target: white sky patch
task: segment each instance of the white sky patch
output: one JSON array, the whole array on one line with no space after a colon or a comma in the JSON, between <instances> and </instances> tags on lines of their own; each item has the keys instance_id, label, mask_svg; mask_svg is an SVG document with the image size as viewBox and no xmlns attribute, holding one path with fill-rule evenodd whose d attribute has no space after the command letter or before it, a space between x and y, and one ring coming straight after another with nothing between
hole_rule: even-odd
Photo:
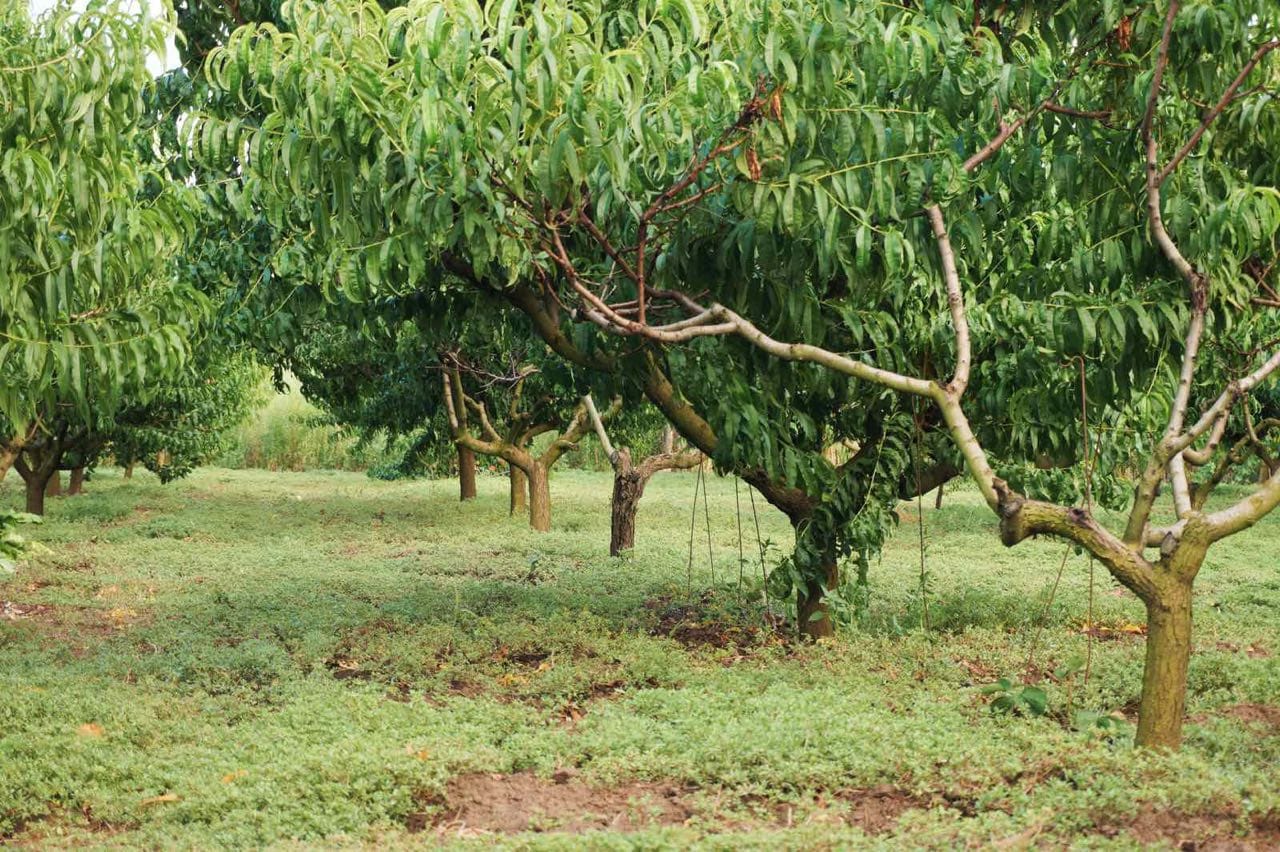
<instances>
[{"instance_id":1,"label":"white sky patch","mask_svg":"<svg viewBox=\"0 0 1280 852\"><path fill-rule=\"evenodd\" d=\"M166 51L164 56L154 55L148 58L147 67L153 75L158 76L180 65L180 58L172 36L166 40ZM166 0L131 0L121 4L126 9L139 10L144 6L157 18L167 13ZM58 5L58 0L30 0L29 8L33 17L37 17ZM84 9L88 0L73 0L71 4L73 9Z\"/></svg>"}]
</instances>

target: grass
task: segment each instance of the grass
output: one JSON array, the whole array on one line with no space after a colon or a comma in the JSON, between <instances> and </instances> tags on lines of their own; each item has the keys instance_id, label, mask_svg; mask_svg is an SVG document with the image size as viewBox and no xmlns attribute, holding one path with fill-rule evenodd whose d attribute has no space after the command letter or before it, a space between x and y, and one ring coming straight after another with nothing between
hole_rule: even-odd
<instances>
[{"instance_id":1,"label":"grass","mask_svg":"<svg viewBox=\"0 0 1280 852\"><path fill-rule=\"evenodd\" d=\"M1175 842L1188 831L1259 833L1280 820L1280 700L1280 519L1216 546L1200 578L1187 745L1178 756L1135 752L1124 726L1114 735L1075 730L1072 711L1132 712L1140 681L1142 643L1124 632L1143 612L1098 569L1094 585L1094 623L1115 629L1093 643L1089 678L1045 679L1051 713L1038 719L992 715L980 687L1004 675L1020 682L1041 623L1033 667L1048 673L1085 656L1090 573L1085 558L1071 555L1051 606L1046 604L1064 551L1053 541L1000 548L992 519L971 493L949 494L941 511L926 508L929 633L924 632L914 505L872 575L870 608L832 642L801 646L761 629L758 550L744 489L745 579L740 585L733 481L710 479L714 577L699 516L692 570L687 567L692 476L672 473L654 479L642 505L635 556L607 558L609 477L575 470L554 476L554 532L539 536L506 515L506 481L484 476L479 501L459 505L453 482L376 482L349 472L283 474L207 469L167 488L141 472L131 483L103 470L82 497L54 500L39 536L48 549L0 587L0 842L48 847L431 847L444 843L521 848L939 848L988 843L1116 848ZM665 785L679 796L680 820L652 820L632 813L637 832L558 833L566 818L548 811L530 824L542 832L488 836L458 822L454 798L475 773L498 773L544 792L582 786L628 792ZM761 507L762 535L784 549L791 536L782 517ZM847 809L887 808L876 826ZM16 504L17 488L8 483L0 499Z\"/></svg>"}]
</instances>

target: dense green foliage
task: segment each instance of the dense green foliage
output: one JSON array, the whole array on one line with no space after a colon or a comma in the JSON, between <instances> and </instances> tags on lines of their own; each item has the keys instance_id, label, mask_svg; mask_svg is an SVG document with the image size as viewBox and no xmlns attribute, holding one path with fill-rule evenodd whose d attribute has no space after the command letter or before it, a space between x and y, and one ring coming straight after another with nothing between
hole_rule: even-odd
<instances>
[{"instance_id":1,"label":"dense green foliage","mask_svg":"<svg viewBox=\"0 0 1280 852\"><path fill-rule=\"evenodd\" d=\"M483 478L480 500L459 505L452 482L377 483L355 473L274 474L206 469L162 489L150 476L123 484L106 470L86 497L53 503L42 534L52 549L0 585L0 599L28 615L0 620L0 835L38 846L435 846L446 840L486 847L730 848L984 846L1033 833L1044 845L1134 848L1134 836L1175 845L1209 829L1225 840L1280 809L1273 771L1280 749L1275 722L1249 721L1246 708L1273 702L1280 685L1275 629L1277 530L1274 520L1217 550L1204 590L1214 602L1197 622L1189 742L1181 755L1143 754L1128 747L1129 727L1112 742L1072 729L1075 709L1110 714L1134 702L1142 645L1119 631L1142 613L1097 573L1093 619L1114 632L1094 644L1091 676L1046 683L1050 713L1044 717L992 715L979 687L1000 676L1024 682L1027 655L1048 600L1061 545L1044 542L999 554L1000 574L990 570L989 523L973 492L950 494L941 512L926 509L934 634L921 634L915 537L895 537L873 577L872 606L862 627L820 644L780 644L761 632L753 523L744 494L747 604L738 605L737 530L733 482L710 479L714 578L704 550L694 560L692 596L684 573L693 474L660 474L648 489L637 551L622 567L606 555L608 474L556 476L563 521L546 536L507 516L504 483ZM692 821L637 834L477 836L406 834L411 813L439 819L448 782L459 775L533 771L546 778L564 767L605 788L639 778L691 786ZM1051 672L1086 653L1089 582L1085 559L1074 556L1051 605L1033 662ZM874 838L836 822L862 819L840 796L868 787L918 796ZM761 506L763 536L781 542L791 534L786 518ZM1167 835L1142 830L1143 814L1168 812Z\"/></svg>"},{"instance_id":2,"label":"dense green foliage","mask_svg":"<svg viewBox=\"0 0 1280 852\"><path fill-rule=\"evenodd\" d=\"M64 5L32 22L25 2L0 3L0 281L0 414L18 431L53 404L75 405L87 417L90 404L101 414L117 403L127 381L141 382L174 367L186 353L191 324L203 313L202 299L173 281L172 258L183 243L193 211L185 188L165 181L141 151L148 146L145 93L151 78L144 64L149 53L162 50L171 25L106 3L75 14Z\"/></svg>"},{"instance_id":3,"label":"dense green foliage","mask_svg":"<svg viewBox=\"0 0 1280 852\"><path fill-rule=\"evenodd\" d=\"M245 420L263 401L260 391L263 380L263 370L244 354L212 351L210 346L200 347L190 366L174 379L154 387L142 401L122 406L109 428L108 448L117 463L123 465L139 461L166 482L188 475L194 468L215 459L223 451L226 434Z\"/></svg>"}]
</instances>

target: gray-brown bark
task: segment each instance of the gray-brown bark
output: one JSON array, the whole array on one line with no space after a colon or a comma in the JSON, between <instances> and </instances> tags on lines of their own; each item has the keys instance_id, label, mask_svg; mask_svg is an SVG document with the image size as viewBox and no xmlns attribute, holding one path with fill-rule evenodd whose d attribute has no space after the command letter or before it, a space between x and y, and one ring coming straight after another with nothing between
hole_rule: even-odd
<instances>
[{"instance_id":1,"label":"gray-brown bark","mask_svg":"<svg viewBox=\"0 0 1280 852\"><path fill-rule=\"evenodd\" d=\"M580 404L569 423L541 454L536 456L527 448L535 436L555 430L556 426L548 423L531 423L518 411L521 383L526 373L522 372L514 387L509 413L510 429L507 434L500 433L491 421L484 404L468 396L463 388L459 368L446 369L442 377L443 396L450 429L455 445L479 454L500 458L507 462L511 471L511 514L523 511L524 488L519 487L522 478L527 482L529 525L536 531L550 530L551 506L549 483L550 471L566 452L573 449L590 428L585 408ZM478 421L483 437L476 436L460 412L469 408ZM608 416L612 416L621 406L616 400Z\"/></svg>"},{"instance_id":2,"label":"gray-brown bark","mask_svg":"<svg viewBox=\"0 0 1280 852\"><path fill-rule=\"evenodd\" d=\"M476 467L476 461L474 452L466 447L457 446L457 458L459 473L460 500L465 501L473 499L477 496Z\"/></svg>"},{"instance_id":3,"label":"gray-brown bark","mask_svg":"<svg viewBox=\"0 0 1280 852\"><path fill-rule=\"evenodd\" d=\"M509 515L514 516L527 514L529 509L528 497L529 493L528 478L524 471L515 464L509 464Z\"/></svg>"},{"instance_id":4,"label":"gray-brown bark","mask_svg":"<svg viewBox=\"0 0 1280 852\"><path fill-rule=\"evenodd\" d=\"M636 524L640 500L643 496L648 481L658 472L662 470L693 468L701 463L704 457L696 451L683 453L664 452L645 458L639 465L633 464L629 447L621 447L611 453L614 476L611 504L611 523L610 556L618 556L624 551L634 549Z\"/></svg>"}]
</instances>

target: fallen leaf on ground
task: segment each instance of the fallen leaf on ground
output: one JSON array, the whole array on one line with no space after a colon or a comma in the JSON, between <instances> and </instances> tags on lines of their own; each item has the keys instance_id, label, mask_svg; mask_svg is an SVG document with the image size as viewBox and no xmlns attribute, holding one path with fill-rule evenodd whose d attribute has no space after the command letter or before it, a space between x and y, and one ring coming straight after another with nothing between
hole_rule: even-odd
<instances>
[{"instance_id":1,"label":"fallen leaf on ground","mask_svg":"<svg viewBox=\"0 0 1280 852\"><path fill-rule=\"evenodd\" d=\"M147 806L164 803L170 803L179 801L180 797L176 794L168 793L144 799L140 802L140 806Z\"/></svg>"}]
</instances>

